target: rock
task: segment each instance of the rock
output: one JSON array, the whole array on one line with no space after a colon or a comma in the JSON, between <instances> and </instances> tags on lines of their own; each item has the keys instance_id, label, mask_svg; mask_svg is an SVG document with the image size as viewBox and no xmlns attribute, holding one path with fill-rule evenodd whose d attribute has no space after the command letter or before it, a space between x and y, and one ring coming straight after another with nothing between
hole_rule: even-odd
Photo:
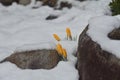
<instances>
[{"instance_id":1,"label":"rock","mask_svg":"<svg viewBox=\"0 0 120 80\"><path fill-rule=\"evenodd\" d=\"M66 7L67 8L71 8L72 6L72 4L64 1L61 1L59 4L59 8L58 5L58 0L35 0L37 1L41 1L42 3L42 5L47 5L54 8L55 9L62 9Z\"/></svg>"},{"instance_id":2,"label":"rock","mask_svg":"<svg viewBox=\"0 0 120 80\"><path fill-rule=\"evenodd\" d=\"M0 0L0 4L1 3L6 6L8 6L12 4L13 2L13 0Z\"/></svg>"},{"instance_id":3,"label":"rock","mask_svg":"<svg viewBox=\"0 0 120 80\"><path fill-rule=\"evenodd\" d=\"M19 0L19 4L23 5L27 5L31 3L31 0Z\"/></svg>"},{"instance_id":4,"label":"rock","mask_svg":"<svg viewBox=\"0 0 120 80\"><path fill-rule=\"evenodd\" d=\"M108 34L108 37L111 39L120 40L120 28L116 29L113 30L113 31Z\"/></svg>"},{"instance_id":5,"label":"rock","mask_svg":"<svg viewBox=\"0 0 120 80\"><path fill-rule=\"evenodd\" d=\"M72 6L73 5L67 2L61 2L60 5L59 9L67 8L71 8Z\"/></svg>"},{"instance_id":6,"label":"rock","mask_svg":"<svg viewBox=\"0 0 120 80\"><path fill-rule=\"evenodd\" d=\"M15 2L22 5L27 5L31 3L31 0L0 0L0 4L1 2L4 6L8 6L12 5L13 2Z\"/></svg>"},{"instance_id":7,"label":"rock","mask_svg":"<svg viewBox=\"0 0 120 80\"><path fill-rule=\"evenodd\" d=\"M99 1L97 0L77 0L82 2L85 1Z\"/></svg>"},{"instance_id":8,"label":"rock","mask_svg":"<svg viewBox=\"0 0 120 80\"><path fill-rule=\"evenodd\" d=\"M77 58L78 58L77 61L77 68L79 72L80 78L79 80L120 80L120 59L117 58L117 57L110 53L101 49L101 46L92 40L91 37L88 36L86 32L89 28L89 26L87 26L80 36L79 38Z\"/></svg>"},{"instance_id":9,"label":"rock","mask_svg":"<svg viewBox=\"0 0 120 80\"><path fill-rule=\"evenodd\" d=\"M57 18L59 17L54 15L50 15L45 19L48 20L52 20Z\"/></svg>"},{"instance_id":10,"label":"rock","mask_svg":"<svg viewBox=\"0 0 120 80\"><path fill-rule=\"evenodd\" d=\"M15 64L20 68L25 69L49 69L53 68L57 65L60 60L60 56L58 54L56 50L48 50L44 49L42 50L34 50L30 51L16 52L2 61L0 62L2 63L8 61Z\"/></svg>"},{"instance_id":11,"label":"rock","mask_svg":"<svg viewBox=\"0 0 120 80\"><path fill-rule=\"evenodd\" d=\"M47 5L51 7L55 7L57 5L57 1L59 0L37 0L35 1L40 1L44 4L41 5Z\"/></svg>"}]
</instances>

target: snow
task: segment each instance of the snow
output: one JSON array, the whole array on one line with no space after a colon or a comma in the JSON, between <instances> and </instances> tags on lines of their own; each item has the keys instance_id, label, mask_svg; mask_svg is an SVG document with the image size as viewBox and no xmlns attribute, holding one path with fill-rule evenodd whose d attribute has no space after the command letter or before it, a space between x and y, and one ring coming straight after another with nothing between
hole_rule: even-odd
<instances>
[{"instance_id":1,"label":"snow","mask_svg":"<svg viewBox=\"0 0 120 80\"><path fill-rule=\"evenodd\" d=\"M77 71L74 67L73 64L72 64L69 62L61 62L57 65L60 65L54 68L55 69L47 70L40 69L36 70L32 70L26 69L27 70L22 70L16 67L15 65L8 62L6 63L0 64L1 68L0 71L1 71L0 75L0 79L3 80L7 80L11 79L12 80L17 80L15 79L20 80L32 80L36 79L47 80L53 80L51 79L58 80L58 79L65 80L67 79L72 80L77 80L78 76ZM69 72L69 76L67 76L68 74ZM5 73L7 72L8 74ZM64 72L63 70L64 68Z\"/></svg>"},{"instance_id":2,"label":"snow","mask_svg":"<svg viewBox=\"0 0 120 80\"><path fill-rule=\"evenodd\" d=\"M120 15L116 15L118 16L114 16L120 19Z\"/></svg>"},{"instance_id":3,"label":"snow","mask_svg":"<svg viewBox=\"0 0 120 80\"><path fill-rule=\"evenodd\" d=\"M108 37L108 34L113 30L120 27L120 20L118 18L109 16L98 16L100 17L96 17L94 18L89 20L89 28L88 32L87 32L90 37L96 42L101 45L102 49L107 51L113 54L119 58L120 58L120 41L118 40L113 40Z\"/></svg>"},{"instance_id":4,"label":"snow","mask_svg":"<svg viewBox=\"0 0 120 80\"><path fill-rule=\"evenodd\" d=\"M27 6L18 5L14 2L12 6L6 7L5 7L0 4L0 61L17 51L21 51L37 49L51 49L56 47L57 41L53 38L53 34L56 33L61 39L62 40L58 42L62 45L62 47L66 49L68 57L68 62L60 61L58 64L54 69L48 70L41 69L33 70L28 69L24 70L20 69L15 65L11 63L7 62L0 64L0 80L39 80L37 79L44 80L78 80L79 76L78 77L78 72L75 68L75 64L77 59L74 55L77 49L78 38L80 34L86 26L87 24L88 26L88 21L89 19L97 16L110 15L111 13L109 9L108 5L111 0L105 0L93 1L95 0L89 1L89 0L82 2L80 2L76 0L65 0L70 2L68 3L72 3L73 7L71 9L65 8L61 10L55 10L47 6L41 6L41 3L37 2L35 5L33 0L31 4ZM71 40L66 40L66 35L65 30L68 26L71 30L73 39L75 40L69 41ZM53 20L46 20L44 19L50 15L58 15L58 18ZM114 24L114 21L116 24L118 20L112 18L111 20L111 17L109 22L113 21L110 26ZM114 43L120 43L117 41L111 41ZM35 7L39 7L35 9L32 8ZM114 27L110 27L112 31L113 28ZM119 16L115 16L119 18L120 18ZM118 51L120 50L117 47ZM108 24L106 22L106 24L104 26ZM115 48L112 49L116 49L116 46Z\"/></svg>"}]
</instances>

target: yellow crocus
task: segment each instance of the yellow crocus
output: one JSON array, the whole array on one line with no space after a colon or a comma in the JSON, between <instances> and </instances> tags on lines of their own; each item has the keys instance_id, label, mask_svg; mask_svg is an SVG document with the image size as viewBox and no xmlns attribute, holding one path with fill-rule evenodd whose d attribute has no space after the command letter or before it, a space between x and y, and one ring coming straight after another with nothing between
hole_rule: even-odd
<instances>
[{"instance_id":1,"label":"yellow crocus","mask_svg":"<svg viewBox=\"0 0 120 80\"><path fill-rule=\"evenodd\" d=\"M62 53L62 48L61 44L58 43L56 47L57 52L61 55L62 55L63 51Z\"/></svg>"},{"instance_id":2,"label":"yellow crocus","mask_svg":"<svg viewBox=\"0 0 120 80\"><path fill-rule=\"evenodd\" d=\"M58 53L63 59L65 61L67 61L67 54L66 49L62 48L61 44L58 43L56 46L56 49Z\"/></svg>"},{"instance_id":3,"label":"yellow crocus","mask_svg":"<svg viewBox=\"0 0 120 80\"><path fill-rule=\"evenodd\" d=\"M67 39L71 39L72 41L72 37L70 28L66 28Z\"/></svg>"},{"instance_id":4,"label":"yellow crocus","mask_svg":"<svg viewBox=\"0 0 120 80\"><path fill-rule=\"evenodd\" d=\"M53 34L54 38L58 41L60 41L61 40L57 34Z\"/></svg>"},{"instance_id":5,"label":"yellow crocus","mask_svg":"<svg viewBox=\"0 0 120 80\"><path fill-rule=\"evenodd\" d=\"M63 48L62 50L63 54L62 52L64 58L67 59L67 54L66 49Z\"/></svg>"}]
</instances>

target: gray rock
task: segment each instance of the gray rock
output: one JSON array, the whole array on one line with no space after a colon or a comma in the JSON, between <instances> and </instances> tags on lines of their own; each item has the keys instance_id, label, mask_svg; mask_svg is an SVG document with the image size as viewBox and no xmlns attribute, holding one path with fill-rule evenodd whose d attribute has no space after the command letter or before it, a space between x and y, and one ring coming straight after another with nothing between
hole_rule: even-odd
<instances>
[{"instance_id":1,"label":"gray rock","mask_svg":"<svg viewBox=\"0 0 120 80\"><path fill-rule=\"evenodd\" d=\"M82 2L83 1L99 1L97 0L77 0Z\"/></svg>"},{"instance_id":2,"label":"gray rock","mask_svg":"<svg viewBox=\"0 0 120 80\"><path fill-rule=\"evenodd\" d=\"M15 2L22 5L27 5L31 3L31 0L0 0L0 4L1 2L4 6L8 6L12 5L13 2Z\"/></svg>"},{"instance_id":3,"label":"gray rock","mask_svg":"<svg viewBox=\"0 0 120 80\"><path fill-rule=\"evenodd\" d=\"M0 4L1 3L6 6L8 6L12 4L14 0L0 0Z\"/></svg>"},{"instance_id":4,"label":"gray rock","mask_svg":"<svg viewBox=\"0 0 120 80\"><path fill-rule=\"evenodd\" d=\"M2 61L1 62L1 63L4 62L8 61L15 64L20 68L25 69L49 69L53 68L57 65L60 60L60 56L58 54L56 50L48 50L44 49L42 50L36 50L26 51L20 52L16 52Z\"/></svg>"},{"instance_id":5,"label":"gray rock","mask_svg":"<svg viewBox=\"0 0 120 80\"><path fill-rule=\"evenodd\" d=\"M58 18L58 16L54 15L49 15L50 16L46 17L46 20L52 20Z\"/></svg>"},{"instance_id":6,"label":"gray rock","mask_svg":"<svg viewBox=\"0 0 120 80\"><path fill-rule=\"evenodd\" d=\"M55 7L57 5L57 1L59 0L37 0L35 1L40 1L44 4L42 5L47 5L51 7Z\"/></svg>"},{"instance_id":7,"label":"gray rock","mask_svg":"<svg viewBox=\"0 0 120 80\"><path fill-rule=\"evenodd\" d=\"M19 0L19 4L23 5L27 5L31 3L31 0Z\"/></svg>"},{"instance_id":8,"label":"gray rock","mask_svg":"<svg viewBox=\"0 0 120 80\"><path fill-rule=\"evenodd\" d=\"M110 39L119 40L120 40L120 28L116 28L118 29L115 29L108 34L108 36Z\"/></svg>"},{"instance_id":9,"label":"gray rock","mask_svg":"<svg viewBox=\"0 0 120 80\"><path fill-rule=\"evenodd\" d=\"M91 37L86 34L86 32L89 28L89 26L87 26L85 30L82 33L79 38L77 58L78 58L77 63L77 68L79 72L80 78L79 80L120 80L120 59L119 59L114 55L106 51L102 50L100 45L97 43L93 41L92 41Z\"/></svg>"},{"instance_id":10,"label":"gray rock","mask_svg":"<svg viewBox=\"0 0 120 80\"><path fill-rule=\"evenodd\" d=\"M61 9L60 10L64 8L70 8L68 9L72 8L72 4L67 2L61 2L60 5L61 6L57 9Z\"/></svg>"}]
</instances>

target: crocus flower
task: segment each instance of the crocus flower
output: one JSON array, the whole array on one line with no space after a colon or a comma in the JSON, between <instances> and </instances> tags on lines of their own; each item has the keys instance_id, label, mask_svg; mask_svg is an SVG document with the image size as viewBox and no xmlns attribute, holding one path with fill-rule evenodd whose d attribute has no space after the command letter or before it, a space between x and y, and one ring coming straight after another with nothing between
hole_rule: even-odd
<instances>
[{"instance_id":1,"label":"crocus flower","mask_svg":"<svg viewBox=\"0 0 120 80\"><path fill-rule=\"evenodd\" d=\"M65 49L63 48L62 48L61 44L58 43L56 47L56 49L57 51L64 61L67 61L67 53Z\"/></svg>"},{"instance_id":2,"label":"crocus flower","mask_svg":"<svg viewBox=\"0 0 120 80\"><path fill-rule=\"evenodd\" d=\"M66 28L67 39L73 40L72 39L72 37L70 28Z\"/></svg>"},{"instance_id":3,"label":"crocus flower","mask_svg":"<svg viewBox=\"0 0 120 80\"><path fill-rule=\"evenodd\" d=\"M54 38L58 41L60 41L61 40L57 34L53 34Z\"/></svg>"},{"instance_id":4,"label":"crocus flower","mask_svg":"<svg viewBox=\"0 0 120 80\"><path fill-rule=\"evenodd\" d=\"M67 54L66 49L63 48L62 50L63 54L62 52L63 56L63 57L66 61L67 59Z\"/></svg>"},{"instance_id":5,"label":"crocus flower","mask_svg":"<svg viewBox=\"0 0 120 80\"><path fill-rule=\"evenodd\" d=\"M62 55L63 51L62 53L62 48L61 44L58 43L56 47L57 52L61 55Z\"/></svg>"}]
</instances>

